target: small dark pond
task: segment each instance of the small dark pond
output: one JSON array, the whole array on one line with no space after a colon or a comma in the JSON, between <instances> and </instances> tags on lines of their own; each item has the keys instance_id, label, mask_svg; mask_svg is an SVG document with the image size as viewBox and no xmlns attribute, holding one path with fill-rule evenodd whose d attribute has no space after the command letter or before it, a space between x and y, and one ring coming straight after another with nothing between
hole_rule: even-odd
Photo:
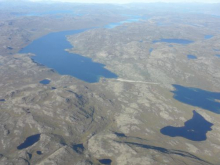
<instances>
[{"instance_id":1,"label":"small dark pond","mask_svg":"<svg viewBox=\"0 0 220 165\"><path fill-rule=\"evenodd\" d=\"M42 155L42 152L41 151L37 151L35 152L39 155Z\"/></svg>"},{"instance_id":2,"label":"small dark pond","mask_svg":"<svg viewBox=\"0 0 220 165\"><path fill-rule=\"evenodd\" d=\"M84 149L85 149L83 145L84 144L76 144L72 146L73 150L77 152L78 153L83 153Z\"/></svg>"},{"instance_id":3,"label":"small dark pond","mask_svg":"<svg viewBox=\"0 0 220 165\"><path fill-rule=\"evenodd\" d=\"M196 59L198 58L194 55L187 55L187 58L190 59Z\"/></svg>"},{"instance_id":4,"label":"small dark pond","mask_svg":"<svg viewBox=\"0 0 220 165\"><path fill-rule=\"evenodd\" d=\"M18 52L21 53L32 53L36 55L31 58L37 63L42 64L57 71L60 75L70 75L84 81L91 83L98 82L100 77L111 78L117 78L117 75L104 68L105 65L98 63L94 62L89 58L81 56L82 55L68 53L65 49L73 48L72 46L66 39L66 35L71 35L81 33L85 31L85 30L80 30L66 31L51 33L36 40L35 40L30 44Z\"/></svg>"},{"instance_id":5,"label":"small dark pond","mask_svg":"<svg viewBox=\"0 0 220 165\"><path fill-rule=\"evenodd\" d=\"M165 135L172 137L177 137L175 136L181 137L194 141L203 141L207 139L206 134L207 132L212 130L211 127L213 124L205 120L200 114L195 111L193 111L193 118L185 122L183 127L178 127L168 126L161 129L160 132Z\"/></svg>"},{"instance_id":6,"label":"small dark pond","mask_svg":"<svg viewBox=\"0 0 220 165\"><path fill-rule=\"evenodd\" d=\"M40 134L35 134L37 135L34 135L27 137L25 141L16 148L19 150L21 150L27 148L31 146L40 140Z\"/></svg>"},{"instance_id":7,"label":"small dark pond","mask_svg":"<svg viewBox=\"0 0 220 165\"><path fill-rule=\"evenodd\" d=\"M40 83L45 85L50 84L51 81L47 79L45 79L39 82Z\"/></svg>"},{"instance_id":8,"label":"small dark pond","mask_svg":"<svg viewBox=\"0 0 220 165\"><path fill-rule=\"evenodd\" d=\"M5 102L5 99L0 99L0 102Z\"/></svg>"},{"instance_id":9,"label":"small dark pond","mask_svg":"<svg viewBox=\"0 0 220 165\"><path fill-rule=\"evenodd\" d=\"M27 154L30 160L32 158L32 154L28 152L27 153Z\"/></svg>"},{"instance_id":10,"label":"small dark pond","mask_svg":"<svg viewBox=\"0 0 220 165\"><path fill-rule=\"evenodd\" d=\"M128 137L123 133L114 132L115 135L119 137Z\"/></svg>"},{"instance_id":11,"label":"small dark pond","mask_svg":"<svg viewBox=\"0 0 220 165\"><path fill-rule=\"evenodd\" d=\"M185 45L192 43L193 43L193 41L184 39L161 39L159 40L154 40L153 43L163 42L168 43L173 43Z\"/></svg>"},{"instance_id":12,"label":"small dark pond","mask_svg":"<svg viewBox=\"0 0 220 165\"><path fill-rule=\"evenodd\" d=\"M210 39L214 36L212 35L205 35L204 38L206 39Z\"/></svg>"},{"instance_id":13,"label":"small dark pond","mask_svg":"<svg viewBox=\"0 0 220 165\"><path fill-rule=\"evenodd\" d=\"M102 159L98 161L102 164L110 165L112 161L111 159Z\"/></svg>"},{"instance_id":14,"label":"small dark pond","mask_svg":"<svg viewBox=\"0 0 220 165\"><path fill-rule=\"evenodd\" d=\"M207 91L197 88L185 87L180 85L176 85L176 84L172 86L174 86L176 90L171 92L175 94L174 95L173 98L183 103L198 107L213 112L217 114L220 114L220 93Z\"/></svg>"}]
</instances>

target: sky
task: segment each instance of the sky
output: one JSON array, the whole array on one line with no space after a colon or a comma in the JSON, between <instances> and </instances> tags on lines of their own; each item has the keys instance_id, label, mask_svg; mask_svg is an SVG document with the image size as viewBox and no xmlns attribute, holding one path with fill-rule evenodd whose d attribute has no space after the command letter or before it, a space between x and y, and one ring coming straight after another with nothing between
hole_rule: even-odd
<instances>
[{"instance_id":1,"label":"sky","mask_svg":"<svg viewBox=\"0 0 220 165\"><path fill-rule=\"evenodd\" d=\"M69 2L86 3L123 3L121 4L125 3L129 3L136 2L134 3L140 2L144 2L148 3L155 2L176 2L174 3L183 2L193 2L210 3L220 3L220 0L28 0L31 1L36 2L40 1L55 2Z\"/></svg>"}]
</instances>

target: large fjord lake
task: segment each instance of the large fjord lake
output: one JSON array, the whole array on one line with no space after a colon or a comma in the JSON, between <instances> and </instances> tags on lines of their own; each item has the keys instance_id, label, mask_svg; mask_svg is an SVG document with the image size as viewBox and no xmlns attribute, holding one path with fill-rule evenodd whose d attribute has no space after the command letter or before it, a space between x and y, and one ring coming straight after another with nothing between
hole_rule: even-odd
<instances>
[{"instance_id":1,"label":"large fjord lake","mask_svg":"<svg viewBox=\"0 0 220 165\"><path fill-rule=\"evenodd\" d=\"M32 53L36 55L31 58L36 62L46 66L53 69L62 75L68 75L72 76L89 83L94 83L99 81L100 77L111 78L117 78L117 75L106 69L104 64L93 62L91 58L84 57L78 54L73 54L64 50L72 48L72 45L67 41L66 36L81 33L85 31L85 30L77 30L57 32L51 33L33 41L33 42L18 52L21 53Z\"/></svg>"}]
</instances>

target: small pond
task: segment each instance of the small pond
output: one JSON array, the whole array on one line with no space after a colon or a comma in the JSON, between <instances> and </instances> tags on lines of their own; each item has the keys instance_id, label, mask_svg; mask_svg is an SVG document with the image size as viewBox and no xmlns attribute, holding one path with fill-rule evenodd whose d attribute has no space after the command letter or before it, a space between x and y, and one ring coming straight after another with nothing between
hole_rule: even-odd
<instances>
[{"instance_id":1,"label":"small pond","mask_svg":"<svg viewBox=\"0 0 220 165\"><path fill-rule=\"evenodd\" d=\"M197 56L193 55L187 55L187 57L189 60L192 59L197 59Z\"/></svg>"},{"instance_id":2,"label":"small pond","mask_svg":"<svg viewBox=\"0 0 220 165\"><path fill-rule=\"evenodd\" d=\"M204 38L206 39L210 39L214 36L212 35L205 35Z\"/></svg>"},{"instance_id":3,"label":"small pond","mask_svg":"<svg viewBox=\"0 0 220 165\"><path fill-rule=\"evenodd\" d=\"M207 139L206 134L207 132L212 130L211 127L213 124L205 120L204 117L195 111L193 111L193 118L185 122L183 127L179 127L167 126L161 129L160 132L165 135L172 137L181 137L194 141L203 141Z\"/></svg>"},{"instance_id":4,"label":"small pond","mask_svg":"<svg viewBox=\"0 0 220 165\"><path fill-rule=\"evenodd\" d=\"M102 164L108 165L111 165L112 161L111 159L102 159L98 161Z\"/></svg>"},{"instance_id":5,"label":"small pond","mask_svg":"<svg viewBox=\"0 0 220 165\"><path fill-rule=\"evenodd\" d=\"M39 82L40 83L44 85L50 84L51 81L47 79L45 79Z\"/></svg>"},{"instance_id":6,"label":"small pond","mask_svg":"<svg viewBox=\"0 0 220 165\"><path fill-rule=\"evenodd\" d=\"M27 148L31 146L40 140L40 134L35 134L37 135L33 135L26 138L24 142L17 147L18 150L21 150Z\"/></svg>"}]
</instances>

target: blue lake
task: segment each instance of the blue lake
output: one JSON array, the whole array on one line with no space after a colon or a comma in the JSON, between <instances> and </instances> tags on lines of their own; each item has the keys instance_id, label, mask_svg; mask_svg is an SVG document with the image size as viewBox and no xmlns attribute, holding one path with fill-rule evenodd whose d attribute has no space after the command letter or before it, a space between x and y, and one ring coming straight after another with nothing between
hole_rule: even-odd
<instances>
[{"instance_id":1,"label":"blue lake","mask_svg":"<svg viewBox=\"0 0 220 165\"><path fill-rule=\"evenodd\" d=\"M45 85L50 84L50 80L46 79L43 80L38 83L44 84Z\"/></svg>"},{"instance_id":2,"label":"blue lake","mask_svg":"<svg viewBox=\"0 0 220 165\"><path fill-rule=\"evenodd\" d=\"M0 99L0 102L4 102L6 100L4 99Z\"/></svg>"},{"instance_id":3,"label":"blue lake","mask_svg":"<svg viewBox=\"0 0 220 165\"><path fill-rule=\"evenodd\" d=\"M183 103L198 107L212 112L218 114L220 114L220 93L207 91L197 88L185 87L180 85L176 85L176 84L172 86L174 86L176 90L171 92L174 94L173 98Z\"/></svg>"},{"instance_id":4,"label":"blue lake","mask_svg":"<svg viewBox=\"0 0 220 165\"><path fill-rule=\"evenodd\" d=\"M194 141L203 141L207 139L206 134L207 132L212 130L211 127L213 124L205 120L200 114L195 111L193 111L193 118L185 122L183 127L179 127L167 126L161 129L160 132L165 135L172 137L181 137Z\"/></svg>"},{"instance_id":5,"label":"blue lake","mask_svg":"<svg viewBox=\"0 0 220 165\"><path fill-rule=\"evenodd\" d=\"M24 142L17 147L18 150L21 150L27 148L31 146L40 140L40 134L35 134L37 135L33 135L26 138Z\"/></svg>"},{"instance_id":6,"label":"blue lake","mask_svg":"<svg viewBox=\"0 0 220 165\"><path fill-rule=\"evenodd\" d=\"M125 23L130 23L139 22L141 18L142 20L142 17L140 16L135 16L137 17L133 17L124 21L119 22L115 23L111 23L105 26L105 28L110 29L114 28L121 25Z\"/></svg>"},{"instance_id":7,"label":"blue lake","mask_svg":"<svg viewBox=\"0 0 220 165\"><path fill-rule=\"evenodd\" d=\"M187 55L187 58L190 59L196 59L198 58L194 55Z\"/></svg>"},{"instance_id":8,"label":"blue lake","mask_svg":"<svg viewBox=\"0 0 220 165\"><path fill-rule=\"evenodd\" d=\"M70 75L79 79L90 83L94 83L99 81L100 77L111 78L117 78L117 75L104 68L106 66L102 64L94 62L89 58L76 54L69 53L64 49L69 49L73 46L66 40L66 36L81 33L87 30L85 29L81 30L66 31L51 33L33 41L33 42L18 52L21 53L32 53L36 55L31 58L36 62L46 66L55 70L62 75Z\"/></svg>"},{"instance_id":9,"label":"blue lake","mask_svg":"<svg viewBox=\"0 0 220 165\"><path fill-rule=\"evenodd\" d=\"M205 35L204 38L206 39L210 39L214 36L212 35Z\"/></svg>"},{"instance_id":10,"label":"blue lake","mask_svg":"<svg viewBox=\"0 0 220 165\"><path fill-rule=\"evenodd\" d=\"M220 55L216 55L216 57L220 58Z\"/></svg>"},{"instance_id":11,"label":"blue lake","mask_svg":"<svg viewBox=\"0 0 220 165\"><path fill-rule=\"evenodd\" d=\"M159 40L154 40L153 43L163 42L168 43L173 43L185 45L192 43L193 43L193 41L184 39L161 39Z\"/></svg>"}]
</instances>

